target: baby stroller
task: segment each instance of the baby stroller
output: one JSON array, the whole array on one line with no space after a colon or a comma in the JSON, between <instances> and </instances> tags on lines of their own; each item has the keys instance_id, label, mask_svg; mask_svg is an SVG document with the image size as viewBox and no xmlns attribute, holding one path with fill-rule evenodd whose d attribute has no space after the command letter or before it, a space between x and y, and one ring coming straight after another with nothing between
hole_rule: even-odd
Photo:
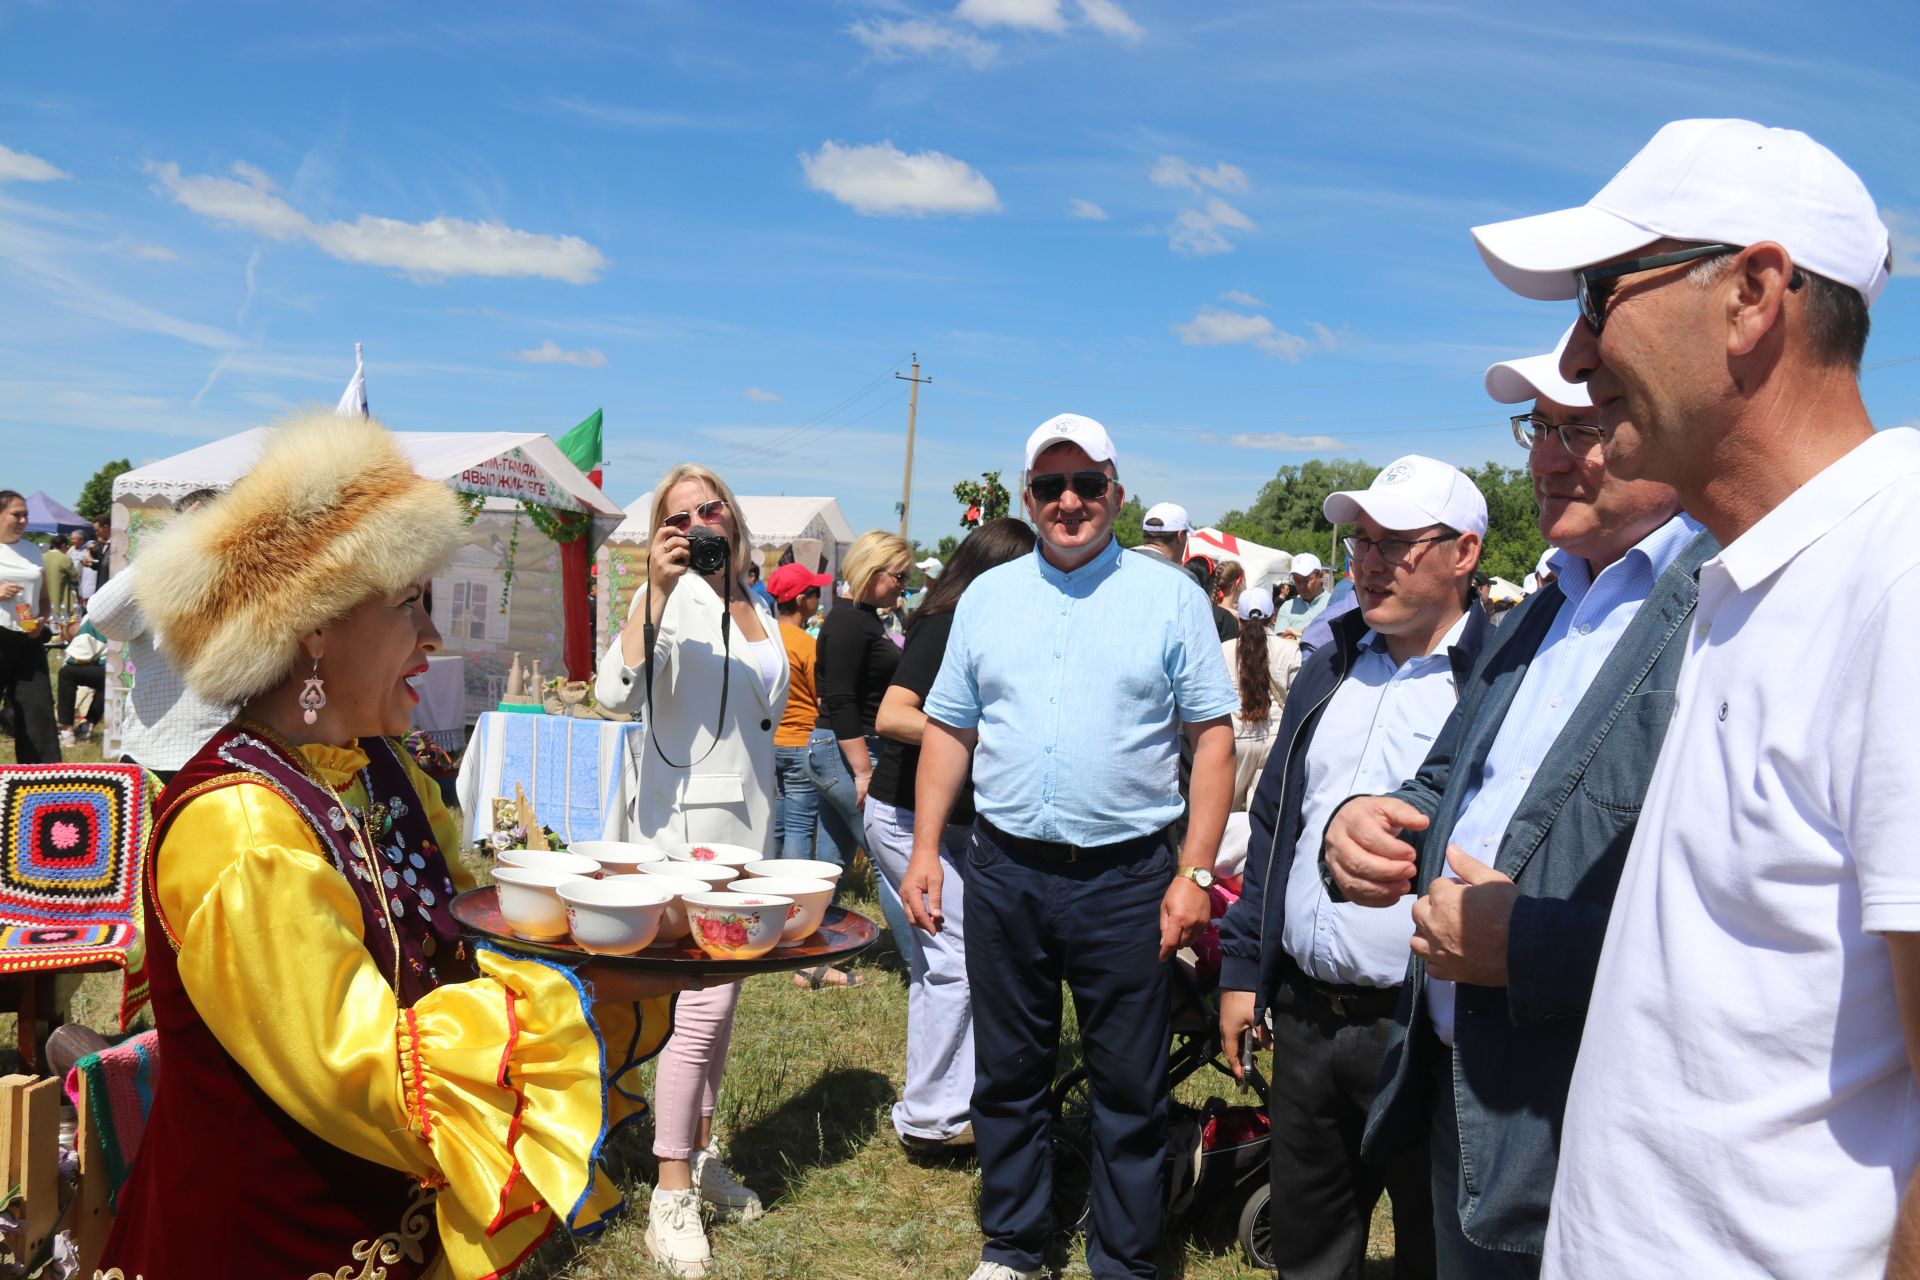
<instances>
[{"instance_id":1,"label":"baby stroller","mask_svg":"<svg viewBox=\"0 0 1920 1280\"><path fill-rule=\"evenodd\" d=\"M1267 1209L1270 1191L1268 1147L1270 1124L1265 1105L1269 1085L1249 1057L1243 1060L1252 1101L1234 1104L1214 1095L1198 1106L1180 1099L1179 1086L1208 1067L1240 1089L1222 1055L1215 993L1219 970L1217 926L1190 951L1183 951L1172 966L1173 1040L1168 1066L1169 1089L1177 1092L1169 1106L1169 1146L1166 1213L1169 1223L1182 1222L1202 1211L1219 1227L1230 1223L1239 1244L1256 1267L1272 1268ZM1059 1079L1053 1092L1051 1134L1053 1176L1052 1215L1056 1231L1067 1238L1085 1228L1089 1211L1092 1154L1090 1082L1085 1066L1076 1066ZM1235 895L1216 884L1214 914L1216 921Z\"/></svg>"}]
</instances>

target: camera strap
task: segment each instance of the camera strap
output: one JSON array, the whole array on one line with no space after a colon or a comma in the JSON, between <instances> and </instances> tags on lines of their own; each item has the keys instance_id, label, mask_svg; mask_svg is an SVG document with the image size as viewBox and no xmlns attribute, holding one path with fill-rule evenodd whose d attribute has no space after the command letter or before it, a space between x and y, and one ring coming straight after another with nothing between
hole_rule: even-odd
<instances>
[{"instance_id":1,"label":"camera strap","mask_svg":"<svg viewBox=\"0 0 1920 1280\"><path fill-rule=\"evenodd\" d=\"M723 605L721 620L722 687L714 739L699 759L679 764L666 756L658 741L653 701L654 653L656 627L652 620L651 599L647 603L643 635L645 647L644 674L647 720L643 730L660 759L671 768L690 769L705 760L717 746L724 728L732 661L730 650L731 619L730 614L733 580L731 563L729 563L722 599ZM648 590L653 587L649 579Z\"/></svg>"}]
</instances>

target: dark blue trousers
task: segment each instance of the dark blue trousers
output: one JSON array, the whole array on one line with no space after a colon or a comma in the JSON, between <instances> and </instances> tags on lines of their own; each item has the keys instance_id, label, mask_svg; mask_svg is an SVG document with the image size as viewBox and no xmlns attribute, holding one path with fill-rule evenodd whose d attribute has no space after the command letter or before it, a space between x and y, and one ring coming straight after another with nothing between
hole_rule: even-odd
<instances>
[{"instance_id":1,"label":"dark blue trousers","mask_svg":"<svg viewBox=\"0 0 1920 1280\"><path fill-rule=\"evenodd\" d=\"M971 1106L981 1177L979 1211L986 1242L982 1258L1021 1270L1041 1269L1050 1234L1049 1099L1061 1033L1063 981L1073 996L1092 1095L1091 1125L1094 1153L1087 1262L1095 1280L1153 1279L1164 1199L1171 996L1167 968L1158 958L1160 906L1175 867L1175 854L1164 837L1140 845L1123 857L1068 863L1034 862L1002 847L977 823L970 835L966 956L975 1027L976 1081Z\"/></svg>"}]
</instances>

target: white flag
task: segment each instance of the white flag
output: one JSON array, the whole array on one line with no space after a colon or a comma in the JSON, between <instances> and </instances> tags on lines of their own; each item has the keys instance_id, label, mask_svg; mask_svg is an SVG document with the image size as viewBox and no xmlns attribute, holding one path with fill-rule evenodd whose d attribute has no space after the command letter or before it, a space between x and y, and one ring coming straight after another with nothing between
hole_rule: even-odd
<instances>
[{"instance_id":1,"label":"white flag","mask_svg":"<svg viewBox=\"0 0 1920 1280\"><path fill-rule=\"evenodd\" d=\"M362 344L355 343L356 365L354 373L335 409L338 416L354 416L369 417L369 411L365 383Z\"/></svg>"}]
</instances>

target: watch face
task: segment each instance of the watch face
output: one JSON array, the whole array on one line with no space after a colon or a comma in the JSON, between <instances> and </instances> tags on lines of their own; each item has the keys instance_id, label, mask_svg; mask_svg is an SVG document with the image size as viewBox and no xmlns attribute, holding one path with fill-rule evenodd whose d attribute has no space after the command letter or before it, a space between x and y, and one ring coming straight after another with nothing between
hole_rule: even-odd
<instances>
[{"instance_id":1,"label":"watch face","mask_svg":"<svg viewBox=\"0 0 1920 1280\"><path fill-rule=\"evenodd\" d=\"M1216 877L1212 871L1198 868L1189 868L1181 872L1202 889L1210 889L1215 882Z\"/></svg>"}]
</instances>

